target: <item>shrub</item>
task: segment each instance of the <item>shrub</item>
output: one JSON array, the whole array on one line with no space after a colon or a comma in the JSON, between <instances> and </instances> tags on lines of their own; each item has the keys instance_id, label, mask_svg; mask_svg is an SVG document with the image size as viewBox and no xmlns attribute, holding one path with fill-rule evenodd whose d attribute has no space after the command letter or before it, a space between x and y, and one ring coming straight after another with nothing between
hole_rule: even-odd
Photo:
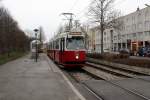
<instances>
[{"instance_id":1,"label":"shrub","mask_svg":"<svg viewBox=\"0 0 150 100\"><path fill-rule=\"evenodd\" d=\"M115 59L122 59L129 58L129 55L127 54L119 54L105 53L102 54L98 53L90 53L86 55L88 56L87 57L98 59L101 59L111 61Z\"/></svg>"},{"instance_id":2,"label":"shrub","mask_svg":"<svg viewBox=\"0 0 150 100\"><path fill-rule=\"evenodd\" d=\"M150 68L150 60L134 59L128 58L130 59L117 59L112 62L124 64L128 65L135 66L143 67Z\"/></svg>"}]
</instances>

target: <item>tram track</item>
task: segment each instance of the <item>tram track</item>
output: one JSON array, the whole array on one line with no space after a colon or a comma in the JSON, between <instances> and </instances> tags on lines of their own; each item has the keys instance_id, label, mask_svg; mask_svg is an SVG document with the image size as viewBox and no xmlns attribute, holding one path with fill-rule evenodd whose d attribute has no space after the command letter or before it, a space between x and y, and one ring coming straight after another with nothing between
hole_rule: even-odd
<instances>
[{"instance_id":1,"label":"tram track","mask_svg":"<svg viewBox=\"0 0 150 100\"><path fill-rule=\"evenodd\" d=\"M98 70L106 71L107 73L105 74L109 73L107 74L112 74L116 76L118 76L119 74L120 78L120 79L127 78L132 78L142 80L148 82L150 82L150 80L143 79L142 77L145 76L150 76L150 75L145 74L138 72L140 73L129 70L123 68L123 69L110 66L106 66L98 64L95 64L90 62L86 62L86 63L83 69L86 69L87 66L93 68L91 69L96 68ZM84 71L88 71L87 72L92 74L93 73L89 71L91 70L86 70ZM101 79L106 80L106 79L101 76ZM97 77L99 76L94 73L95 77Z\"/></svg>"},{"instance_id":2,"label":"tram track","mask_svg":"<svg viewBox=\"0 0 150 100\"><path fill-rule=\"evenodd\" d=\"M118 68L110 66L98 64L93 63L89 62L86 62L85 67L84 65L85 69L87 67L95 68L95 69L104 71L108 73L109 74L113 74L113 75L122 77L127 78L136 78L142 76L148 76L150 75L143 74L139 72L140 73L137 72L125 69Z\"/></svg>"},{"instance_id":3,"label":"tram track","mask_svg":"<svg viewBox=\"0 0 150 100\"><path fill-rule=\"evenodd\" d=\"M91 80L102 80L110 84L123 90L124 91L125 91L133 95L135 95L143 100L150 100L150 98L139 92L138 93L136 89L132 89L125 87L112 80L120 80L128 78L134 78L148 82L150 82L149 80L146 80L142 78L140 78L140 76L144 76L146 74L143 74L128 70L116 68L114 67L108 66L97 64L87 62L84 67L80 68L82 69L77 69L76 71L72 70L68 70L60 69L64 72L69 74L66 74L72 77L70 78L75 81L74 82L81 84L82 84L82 86L94 96L98 99L95 100L104 100L103 97L96 92L90 87L86 84L85 83L84 81ZM83 77L87 77L84 79L80 78L81 76Z\"/></svg>"},{"instance_id":4,"label":"tram track","mask_svg":"<svg viewBox=\"0 0 150 100\"><path fill-rule=\"evenodd\" d=\"M67 72L70 77L76 82L82 84L83 87L87 90L93 95L98 99L96 100L104 100L102 97L91 88L84 83L84 81L91 80L111 80L115 79L113 80L118 79L122 79L126 77L124 76L119 75L122 77L117 77L116 75L116 77L112 75L110 74L109 76L107 72L102 71L100 72L104 75L108 75L107 78L103 78L99 76L96 74L93 73L95 72L91 73L90 71L87 70L89 69L85 70L85 66L81 69L75 69L75 71L73 70L64 70L62 71L66 73ZM91 77L87 79L85 79L83 80L78 77L84 76L82 75L87 76ZM110 75L113 77L109 78L111 76Z\"/></svg>"},{"instance_id":5,"label":"tram track","mask_svg":"<svg viewBox=\"0 0 150 100\"><path fill-rule=\"evenodd\" d=\"M123 68L119 68L114 66L110 66L102 64L97 64L89 62L85 62L87 63L85 65L95 68L99 70L105 70L109 73L116 75L123 76L127 78L132 78L142 80L148 82L150 82L150 80L143 79L142 77L145 76L150 76L149 74L145 74L137 71L130 70L129 71L127 67L127 69Z\"/></svg>"},{"instance_id":6,"label":"tram track","mask_svg":"<svg viewBox=\"0 0 150 100\"><path fill-rule=\"evenodd\" d=\"M107 74L108 72L107 76L108 75L112 74L117 76L118 74L119 76L120 77L116 78L113 76L113 78L117 79L129 78L133 78L141 80L148 82L150 82L149 80L145 80L145 79L138 77L140 76L144 76L145 74L138 73L133 71L129 71L124 69L114 68L115 67L106 66L98 64L91 63L87 62L83 68L81 69L83 69L89 73L99 77L99 78L104 80L106 82L111 84L124 90L141 98L144 100L150 100L150 98L146 97L146 96L140 93L131 90L127 88L123 87L116 83L108 79L102 75L100 74L98 75L97 73L93 73L91 70L91 69L95 69L106 72ZM89 70L87 70L88 67L92 68Z\"/></svg>"},{"instance_id":7,"label":"tram track","mask_svg":"<svg viewBox=\"0 0 150 100\"><path fill-rule=\"evenodd\" d=\"M84 83L84 81L86 81L86 80L102 80L116 87L117 87L133 95L135 95L143 100L150 100L150 98L148 98L147 96L144 95L145 95L136 91L136 89L135 90L132 90L129 88L124 87L118 84L119 84L111 80L121 80L126 78L134 78L145 81L150 82L150 81L148 81L137 77L137 75L135 75L135 73L130 73L130 72L127 72L127 75L124 74L122 76L121 73L116 74L119 70L111 70L110 72L109 71L106 71L106 68L105 68L105 71L96 67L94 67L94 65L91 66L89 66L89 64L85 65L83 68L75 71L72 70L70 71L70 70L67 70L67 71L65 70L64 71L66 71L70 77L71 76L72 79L75 80L78 83L82 84L83 87L89 91L92 95L94 95L98 100L105 100L101 97L102 96L97 93L90 87L87 84ZM99 70L104 73L103 74L107 74L108 76L109 77L109 75L111 75L112 74L113 78L105 78L102 75L98 75L97 73L94 73L94 71L92 72L88 70L91 70L91 69L93 70L94 69L94 70ZM88 79L85 79L83 80L82 79L80 80L80 78L79 77L81 76L82 73L82 76L85 74L85 76L89 76ZM116 78L115 75L118 77ZM88 68L91 68L91 69L88 69ZM114 71L114 72L111 72L111 71ZM121 71L125 73L124 71ZM107 67L106 65L105 67ZM107 70L109 70L108 68ZM73 72L74 74L72 74ZM139 76L141 76L141 74ZM91 77L89 78L89 77ZM88 65L88 66L87 66ZM88 67L88 68L87 68ZM111 68L110 69L111 69ZM77 74L78 74L78 75ZM133 74L133 75L132 75ZM117 75L118 75L118 76Z\"/></svg>"},{"instance_id":8,"label":"tram track","mask_svg":"<svg viewBox=\"0 0 150 100\"><path fill-rule=\"evenodd\" d=\"M66 69L68 70L64 69L61 69L66 76L70 79L70 81L74 83L75 82L81 84L83 88L87 90L88 92L89 90L89 93L93 95L96 99L97 100L103 100L101 96L94 91L89 87L84 84L84 81L91 80L99 80L100 78L96 76L89 73L88 73L82 69L78 69L70 70ZM84 79L81 78L81 80L78 76L82 77L80 76L86 76L86 78Z\"/></svg>"},{"instance_id":9,"label":"tram track","mask_svg":"<svg viewBox=\"0 0 150 100\"><path fill-rule=\"evenodd\" d=\"M131 94L135 95L139 97L143 100L150 100L150 98L149 98L142 94L129 89L130 88L126 88L122 86L121 86L115 82L110 80L110 79L105 78L100 75L95 75L98 73L91 73L90 71L86 70L85 71L85 67L81 68L83 69L79 74L78 72L79 76L78 74L79 77L82 72L83 75L83 73L92 77L92 79L98 80L102 80L116 87L118 87L123 90ZM82 81L86 81L84 80L80 80L71 73L73 72L69 72L69 75L77 82L81 84L83 84L84 88L85 88L91 93L99 100L104 100L102 97L91 88ZM126 76L122 75L118 77L117 80L119 80L127 78Z\"/></svg>"}]
</instances>

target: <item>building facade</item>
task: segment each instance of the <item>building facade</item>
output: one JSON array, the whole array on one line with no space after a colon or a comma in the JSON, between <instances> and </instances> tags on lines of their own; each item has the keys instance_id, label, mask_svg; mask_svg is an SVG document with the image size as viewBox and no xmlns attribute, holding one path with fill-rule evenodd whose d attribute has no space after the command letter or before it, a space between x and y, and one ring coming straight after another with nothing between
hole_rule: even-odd
<instances>
[{"instance_id":1,"label":"building facade","mask_svg":"<svg viewBox=\"0 0 150 100\"><path fill-rule=\"evenodd\" d=\"M95 52L95 47L96 49L95 42L95 29L94 28L90 28L88 32L87 31L88 37L88 46L87 46L89 51L91 52Z\"/></svg>"},{"instance_id":2,"label":"building facade","mask_svg":"<svg viewBox=\"0 0 150 100\"><path fill-rule=\"evenodd\" d=\"M109 52L113 51L113 30L111 27L110 29L106 29L103 34L103 51L105 52ZM100 30L96 30L95 35L95 47L96 45L95 52L96 52L100 53L101 51L101 44L102 46L101 41L101 34Z\"/></svg>"},{"instance_id":3,"label":"building facade","mask_svg":"<svg viewBox=\"0 0 150 100\"><path fill-rule=\"evenodd\" d=\"M134 52L137 52L140 47L143 47L150 46L150 7L146 7L146 8L140 10L138 9L137 11L127 15L119 18L118 21L119 19L122 23L122 25L120 29L115 29L109 28L111 29L105 29L104 34L103 32L104 48L104 52L112 52L116 51L116 52L120 50L121 49L128 49ZM98 29L95 33L95 38L96 52L100 52L101 46L101 37L100 32Z\"/></svg>"}]
</instances>

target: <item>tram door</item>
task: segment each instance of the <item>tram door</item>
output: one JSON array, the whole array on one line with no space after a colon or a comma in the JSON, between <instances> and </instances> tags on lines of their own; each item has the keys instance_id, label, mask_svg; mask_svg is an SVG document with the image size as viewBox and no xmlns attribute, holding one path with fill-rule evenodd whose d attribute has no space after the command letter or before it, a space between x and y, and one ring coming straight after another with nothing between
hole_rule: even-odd
<instances>
[{"instance_id":1,"label":"tram door","mask_svg":"<svg viewBox=\"0 0 150 100\"><path fill-rule=\"evenodd\" d=\"M60 48L61 49L60 52L61 52L60 55L60 62L63 63L63 58L65 45L65 40L66 39L62 38L61 39L60 45L61 43Z\"/></svg>"}]
</instances>

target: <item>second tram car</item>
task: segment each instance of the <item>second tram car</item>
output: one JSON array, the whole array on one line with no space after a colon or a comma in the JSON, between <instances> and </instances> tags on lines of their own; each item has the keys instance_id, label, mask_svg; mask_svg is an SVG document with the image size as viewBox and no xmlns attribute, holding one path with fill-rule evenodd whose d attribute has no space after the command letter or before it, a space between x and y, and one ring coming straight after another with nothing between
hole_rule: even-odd
<instances>
[{"instance_id":1,"label":"second tram car","mask_svg":"<svg viewBox=\"0 0 150 100\"><path fill-rule=\"evenodd\" d=\"M85 62L85 56L86 58L85 49L85 40L84 36L81 31L73 30L70 32L63 33L58 35L49 42L48 46L48 50L47 52L49 57L57 63L63 65L65 67L76 67L74 66L78 67L78 66L82 67Z\"/></svg>"}]
</instances>

